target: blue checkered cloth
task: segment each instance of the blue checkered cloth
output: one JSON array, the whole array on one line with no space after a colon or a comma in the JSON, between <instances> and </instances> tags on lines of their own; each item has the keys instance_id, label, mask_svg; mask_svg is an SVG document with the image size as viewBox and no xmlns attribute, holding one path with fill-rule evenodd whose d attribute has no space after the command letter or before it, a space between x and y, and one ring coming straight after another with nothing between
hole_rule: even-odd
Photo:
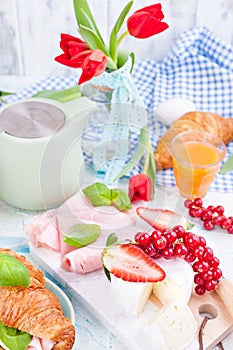
<instances>
[{"instance_id":1,"label":"blue checkered cloth","mask_svg":"<svg viewBox=\"0 0 233 350\"><path fill-rule=\"evenodd\" d=\"M143 60L136 63L133 72L133 78L136 85L144 102L149 115L149 126L153 148L155 149L159 138L166 132L167 127L154 118L156 107L162 102L168 99L181 97L193 101L197 110L213 112L224 117L229 117L233 116L233 47L223 42L217 37L206 27L195 27L181 35L170 52L161 63L151 59ZM76 85L78 80L77 76L64 76L60 77L47 77L20 92L15 95L8 97L5 101L10 102L29 97L38 92L45 89L64 89ZM233 172L222 175L218 175L211 186L210 191L233 192ZM169 169L162 171L158 171L156 177L156 184L160 186L175 186L173 171ZM88 142L95 141L101 139L101 128L94 128L90 134L84 133L84 139ZM131 136L131 145L129 157L136 147L139 135L136 133ZM84 144L84 154L86 162L90 165L92 162L91 157L85 150L85 141ZM227 147L227 153L226 160L233 152L233 143L231 142ZM98 126L99 121L90 120L90 124L94 123ZM140 172L140 164L138 168L134 168L133 172Z\"/></svg>"}]
</instances>

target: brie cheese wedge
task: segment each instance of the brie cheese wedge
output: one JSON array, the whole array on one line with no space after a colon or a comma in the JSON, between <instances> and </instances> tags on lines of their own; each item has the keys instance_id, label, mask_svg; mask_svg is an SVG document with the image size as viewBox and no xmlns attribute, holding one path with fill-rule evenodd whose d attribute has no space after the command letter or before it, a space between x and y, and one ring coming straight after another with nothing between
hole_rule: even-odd
<instances>
[{"instance_id":1,"label":"brie cheese wedge","mask_svg":"<svg viewBox=\"0 0 233 350\"><path fill-rule=\"evenodd\" d=\"M143 329L143 330L150 339L151 343L155 345L156 349L161 349L180 350L184 349L193 341L196 336L198 328L197 323L190 309L182 299L178 299L160 309L156 314L148 323ZM162 333L163 338L157 336Z\"/></svg>"}]
</instances>

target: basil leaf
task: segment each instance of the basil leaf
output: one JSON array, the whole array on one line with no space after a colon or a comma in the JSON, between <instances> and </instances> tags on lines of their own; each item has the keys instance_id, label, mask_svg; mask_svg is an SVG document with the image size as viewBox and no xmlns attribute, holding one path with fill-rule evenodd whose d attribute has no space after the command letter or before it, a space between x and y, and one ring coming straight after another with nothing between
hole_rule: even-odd
<instances>
[{"instance_id":1,"label":"basil leaf","mask_svg":"<svg viewBox=\"0 0 233 350\"><path fill-rule=\"evenodd\" d=\"M64 242L71 246L73 246L77 248L80 248L88 245L94 242L99 236L101 232L101 230L99 226L94 224L77 224L72 226L68 232L64 234Z\"/></svg>"},{"instance_id":2,"label":"basil leaf","mask_svg":"<svg viewBox=\"0 0 233 350\"><path fill-rule=\"evenodd\" d=\"M115 63L117 62L117 36L122 26L125 19L131 8L133 4L133 1L130 1L124 8L120 14L111 32L110 37L110 41L109 46L110 50L110 54L112 58Z\"/></svg>"},{"instance_id":3,"label":"basil leaf","mask_svg":"<svg viewBox=\"0 0 233 350\"><path fill-rule=\"evenodd\" d=\"M224 164L221 170L220 169L220 174L224 174L233 170L233 156L232 154Z\"/></svg>"},{"instance_id":4,"label":"basil leaf","mask_svg":"<svg viewBox=\"0 0 233 350\"><path fill-rule=\"evenodd\" d=\"M28 269L24 266L25 265L15 258L7 254L0 254L0 267L1 265L0 274L0 286L20 286L29 287L30 281L30 275Z\"/></svg>"},{"instance_id":5,"label":"basil leaf","mask_svg":"<svg viewBox=\"0 0 233 350\"><path fill-rule=\"evenodd\" d=\"M113 233L109 235L106 242L106 247L110 246L114 244L118 241L118 239L115 233Z\"/></svg>"},{"instance_id":6,"label":"basil leaf","mask_svg":"<svg viewBox=\"0 0 233 350\"><path fill-rule=\"evenodd\" d=\"M32 337L32 336L27 333L23 332L20 331L14 328L5 326L0 321L0 338L3 344L4 344L11 350L26 350L31 341Z\"/></svg>"},{"instance_id":7,"label":"basil leaf","mask_svg":"<svg viewBox=\"0 0 233 350\"><path fill-rule=\"evenodd\" d=\"M113 189L112 192L112 202L114 206L118 209L122 211L125 210L131 209L132 207L132 205L127 193L121 190L117 189Z\"/></svg>"},{"instance_id":8,"label":"basil leaf","mask_svg":"<svg viewBox=\"0 0 233 350\"><path fill-rule=\"evenodd\" d=\"M86 196L91 202L93 206L110 206L112 202L111 195L111 190L109 190L107 186L101 183L97 182L83 189L83 192Z\"/></svg>"}]
</instances>

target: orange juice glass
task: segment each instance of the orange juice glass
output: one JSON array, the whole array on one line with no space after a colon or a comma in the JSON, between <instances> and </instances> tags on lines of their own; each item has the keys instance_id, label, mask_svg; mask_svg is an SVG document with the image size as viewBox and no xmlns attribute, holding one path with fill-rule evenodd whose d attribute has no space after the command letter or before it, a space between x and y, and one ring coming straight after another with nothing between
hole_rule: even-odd
<instances>
[{"instance_id":1,"label":"orange juice glass","mask_svg":"<svg viewBox=\"0 0 233 350\"><path fill-rule=\"evenodd\" d=\"M225 144L217 137L208 133L196 130L190 130L176 135L171 144L171 151L173 159L175 182L176 180L176 186L181 196L187 198L204 197L206 194L218 171L226 152Z\"/></svg>"}]
</instances>

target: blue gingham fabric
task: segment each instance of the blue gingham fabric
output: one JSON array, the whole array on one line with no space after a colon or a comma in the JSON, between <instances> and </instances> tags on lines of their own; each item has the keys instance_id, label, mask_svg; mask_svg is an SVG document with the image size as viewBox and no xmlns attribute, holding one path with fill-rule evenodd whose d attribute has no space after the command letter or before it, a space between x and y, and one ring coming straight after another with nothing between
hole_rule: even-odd
<instances>
[{"instance_id":1,"label":"blue gingham fabric","mask_svg":"<svg viewBox=\"0 0 233 350\"><path fill-rule=\"evenodd\" d=\"M133 72L133 78L136 85L144 102L149 115L149 127L152 145L154 150L159 139L168 128L154 118L156 106L167 99L182 97L191 100L195 105L197 110L213 112L226 117L233 117L233 47L223 42L211 32L208 28L202 27L195 27L181 35L170 52L160 64L154 60L150 59L143 60L136 63ZM76 85L78 80L77 76L64 76L60 77L47 77L20 92L15 95L8 97L5 101L10 102L29 97L39 91L46 89L64 89ZM217 176L210 189L211 191L233 192L233 172ZM169 169L162 171L158 171L156 177L156 183L160 186L175 186L173 171ZM87 142L97 142L101 137L101 128L95 127L90 134L86 133L84 136L84 154L87 164L91 164L91 158L85 150L85 139ZM129 158L136 146L138 139L138 134L132 134ZM233 152L233 141L227 147L227 151L226 160ZM90 124L94 124L98 125L99 121L90 120ZM134 172L141 171L135 167Z\"/></svg>"}]
</instances>

